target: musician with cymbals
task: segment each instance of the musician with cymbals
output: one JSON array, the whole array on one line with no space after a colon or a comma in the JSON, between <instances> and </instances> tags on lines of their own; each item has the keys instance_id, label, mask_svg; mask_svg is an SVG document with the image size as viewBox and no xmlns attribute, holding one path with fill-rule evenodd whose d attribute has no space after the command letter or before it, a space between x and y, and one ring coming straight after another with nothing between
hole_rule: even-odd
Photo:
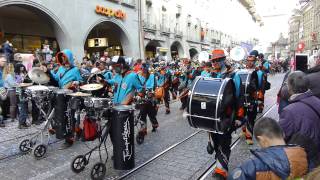
<instances>
[{"instance_id":1,"label":"musician with cymbals","mask_svg":"<svg viewBox=\"0 0 320 180\"><path fill-rule=\"evenodd\" d=\"M169 114L170 112L170 96L169 92L171 84L170 85L171 80L171 76L170 73L167 68L166 63L165 61L161 61L159 65L159 70L156 74L157 78L157 86L156 93L161 91L163 95L160 97L159 101L162 101L163 99L166 109L166 114Z\"/></svg>"}]
</instances>

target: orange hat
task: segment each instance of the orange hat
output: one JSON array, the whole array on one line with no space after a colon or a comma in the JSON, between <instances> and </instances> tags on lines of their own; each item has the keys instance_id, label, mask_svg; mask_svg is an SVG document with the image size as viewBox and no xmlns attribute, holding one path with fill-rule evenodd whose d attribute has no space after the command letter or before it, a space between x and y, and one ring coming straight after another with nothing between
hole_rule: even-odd
<instances>
[{"instance_id":1,"label":"orange hat","mask_svg":"<svg viewBox=\"0 0 320 180\"><path fill-rule=\"evenodd\" d=\"M212 56L211 60L215 60L226 57L224 51L225 50L220 49L216 49L212 51Z\"/></svg>"}]
</instances>

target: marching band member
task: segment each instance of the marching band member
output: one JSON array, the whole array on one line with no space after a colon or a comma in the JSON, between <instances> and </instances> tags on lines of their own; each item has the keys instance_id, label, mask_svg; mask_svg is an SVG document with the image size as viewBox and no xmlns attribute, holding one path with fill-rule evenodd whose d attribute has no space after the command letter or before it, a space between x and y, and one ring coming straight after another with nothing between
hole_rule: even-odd
<instances>
[{"instance_id":1,"label":"marching band member","mask_svg":"<svg viewBox=\"0 0 320 180\"><path fill-rule=\"evenodd\" d=\"M170 87L170 73L167 71L164 60L163 62L162 60L160 63L160 69L158 73L157 74L157 85L158 87L162 87L164 90L164 94L163 98L166 109L166 114L169 114L170 112L170 105L169 107L170 99L169 89Z\"/></svg>"},{"instance_id":2,"label":"marching band member","mask_svg":"<svg viewBox=\"0 0 320 180\"><path fill-rule=\"evenodd\" d=\"M212 63L210 62L206 62L202 72L201 73L201 77L212 77Z\"/></svg>"},{"instance_id":3,"label":"marching band member","mask_svg":"<svg viewBox=\"0 0 320 180\"><path fill-rule=\"evenodd\" d=\"M155 132L159 125L156 117L157 113L158 105L157 107L157 102L154 96L154 92L156 87L156 78L154 73L150 73L149 71L149 67L146 63L142 63L141 66L141 71L139 74L139 78L141 82L146 90L146 95L140 108L140 113L141 119L144 123L142 127L139 131L140 136L145 136L147 133L147 116L148 116L152 124L152 132Z\"/></svg>"},{"instance_id":4,"label":"marching band member","mask_svg":"<svg viewBox=\"0 0 320 180\"><path fill-rule=\"evenodd\" d=\"M267 77L270 71L270 64L266 59L265 61L264 56L261 52L258 57L259 57L259 61L260 61L259 65L259 69L262 73L263 71L263 78L260 78L264 80L263 81L262 83L264 84L263 89L261 89L261 91L263 94L264 95L260 98L260 102L258 106L258 112L261 113L263 112L264 106L264 99L265 91L266 87Z\"/></svg>"},{"instance_id":5,"label":"marching band member","mask_svg":"<svg viewBox=\"0 0 320 180\"><path fill-rule=\"evenodd\" d=\"M54 79L58 82L60 88L65 89L71 89L75 87L77 85L83 80L81 76L80 70L74 65L74 60L72 52L70 50L66 49L57 54L57 62L60 66L57 71L51 70L51 74Z\"/></svg>"},{"instance_id":6,"label":"marching band member","mask_svg":"<svg viewBox=\"0 0 320 180\"><path fill-rule=\"evenodd\" d=\"M52 77L57 81L60 88L63 89L75 89L83 80L81 76L80 70L74 65L74 58L72 52L67 49L60 52L56 55L57 62L60 66L56 72L53 70L50 71ZM60 148L60 149L64 149L69 147L73 145L74 139L74 132L78 133L79 135L80 131L79 124L77 124L77 126L75 121L74 116L72 118L68 118L67 122L68 121L72 121L67 123L66 122L66 126L71 125L70 130L65 132L65 141ZM72 109L71 114L72 114L76 111Z\"/></svg>"},{"instance_id":7,"label":"marching band member","mask_svg":"<svg viewBox=\"0 0 320 180\"><path fill-rule=\"evenodd\" d=\"M249 94L248 101L250 102L250 106L246 108L247 114L247 119L246 128L242 128L245 135L247 145L252 145L253 143L252 137L253 129L255 121L257 114L257 109L258 107L257 102L258 96L257 96L259 88L259 78L261 83L262 73L258 68L255 67L258 54L257 50L253 50L247 58L247 61L246 68L253 71L253 75L254 73L258 77L258 81L253 79L249 84L249 90L248 88Z\"/></svg>"},{"instance_id":8,"label":"marching band member","mask_svg":"<svg viewBox=\"0 0 320 180\"><path fill-rule=\"evenodd\" d=\"M240 77L234 70L231 66L227 64L225 55L223 50L217 49L212 52L212 60L214 64L216 70L219 69L219 71L216 71L215 78L219 77L224 78L229 78L233 79L235 86L235 90L236 90L235 94L237 99L236 116L236 121L230 120L233 122L232 127L230 127L228 132L224 133L225 134L210 133L210 139L213 141L213 145L210 143L207 145L214 149L215 153L215 157L217 164L213 176L218 179L227 179L228 165L231 152L231 143L232 137L231 135L238 125L237 122L242 120L244 117L243 103L240 96L241 86L241 81ZM228 109L225 109L226 113L228 113Z\"/></svg>"}]
</instances>

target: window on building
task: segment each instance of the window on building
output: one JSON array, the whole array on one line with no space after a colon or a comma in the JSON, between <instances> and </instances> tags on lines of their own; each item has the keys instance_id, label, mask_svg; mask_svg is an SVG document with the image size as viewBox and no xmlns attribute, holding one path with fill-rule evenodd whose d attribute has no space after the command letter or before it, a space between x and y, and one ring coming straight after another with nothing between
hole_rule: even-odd
<instances>
[{"instance_id":1,"label":"window on building","mask_svg":"<svg viewBox=\"0 0 320 180\"><path fill-rule=\"evenodd\" d=\"M135 6L135 0L122 0L122 3L130 5Z\"/></svg>"}]
</instances>

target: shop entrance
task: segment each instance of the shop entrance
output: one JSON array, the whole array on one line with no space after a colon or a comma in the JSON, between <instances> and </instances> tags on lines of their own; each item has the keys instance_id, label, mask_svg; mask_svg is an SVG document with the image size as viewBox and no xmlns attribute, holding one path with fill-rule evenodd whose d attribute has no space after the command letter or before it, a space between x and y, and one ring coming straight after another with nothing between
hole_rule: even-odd
<instances>
[{"instance_id":1,"label":"shop entrance","mask_svg":"<svg viewBox=\"0 0 320 180\"><path fill-rule=\"evenodd\" d=\"M161 47L161 45L158 41L152 40L150 41L149 41L145 48L145 57L148 58L155 58L157 54L157 47Z\"/></svg>"},{"instance_id":2,"label":"shop entrance","mask_svg":"<svg viewBox=\"0 0 320 180\"><path fill-rule=\"evenodd\" d=\"M184 51L182 46L180 42L176 41L173 43L172 44L170 49L171 51L171 56L173 60L179 59L180 58L184 55Z\"/></svg>"},{"instance_id":3,"label":"shop entrance","mask_svg":"<svg viewBox=\"0 0 320 180\"><path fill-rule=\"evenodd\" d=\"M54 56L59 50L59 45L56 38L57 33L59 30L63 38L63 34L53 19L47 14L38 8L27 5L8 5L0 7L0 45L8 41L11 43L15 53L22 53L31 54L35 53L40 56L36 57L45 59L47 53L43 53L43 49L49 47L50 51L50 56Z\"/></svg>"},{"instance_id":4,"label":"shop entrance","mask_svg":"<svg viewBox=\"0 0 320 180\"><path fill-rule=\"evenodd\" d=\"M103 56L107 56L106 55L110 57L115 56L128 56L129 54L128 50L125 49L123 45L130 46L129 41L123 30L117 25L112 22L105 21L95 26L90 32L87 37L84 47L84 49L90 57L94 57L96 60Z\"/></svg>"}]
</instances>

